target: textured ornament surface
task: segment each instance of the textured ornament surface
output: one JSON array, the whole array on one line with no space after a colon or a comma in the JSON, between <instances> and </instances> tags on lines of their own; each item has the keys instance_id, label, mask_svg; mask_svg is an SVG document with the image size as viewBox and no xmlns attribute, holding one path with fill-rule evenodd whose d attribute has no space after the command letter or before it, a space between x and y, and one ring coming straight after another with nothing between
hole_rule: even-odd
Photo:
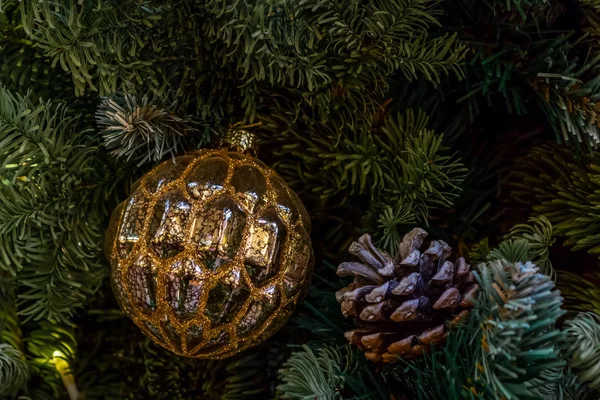
<instances>
[{"instance_id":1,"label":"textured ornament surface","mask_svg":"<svg viewBox=\"0 0 600 400\"><path fill-rule=\"evenodd\" d=\"M202 150L161 164L140 179L129 198L114 210L106 240L106 252L111 264L111 280L114 292L122 309L154 342L180 355L202 358L223 358L234 354L265 340L280 329L292 313L300 296L309 284L313 266L313 254L309 235L311 222L299 198L274 171L253 157L223 150Z\"/></svg>"}]
</instances>

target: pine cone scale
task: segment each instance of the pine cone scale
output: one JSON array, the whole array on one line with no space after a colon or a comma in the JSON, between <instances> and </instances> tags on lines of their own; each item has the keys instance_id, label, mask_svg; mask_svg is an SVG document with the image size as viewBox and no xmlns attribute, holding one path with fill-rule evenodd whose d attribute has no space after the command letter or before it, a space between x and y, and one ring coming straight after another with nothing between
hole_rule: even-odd
<instances>
[{"instance_id":1,"label":"pine cone scale","mask_svg":"<svg viewBox=\"0 0 600 400\"><path fill-rule=\"evenodd\" d=\"M369 235L362 235L358 241L352 243L349 250L361 262L344 262L338 266L338 276L354 276L354 282L337 292L336 296L344 316L353 318L359 328L346 332L345 336L348 341L364 350L367 359L378 362L393 362L400 357L408 359L417 357L434 345L443 343L449 329L464 319L472 305L472 300L477 293L478 287L469 266L463 258L459 258L454 262L448 261L452 249L442 240L432 240L424 251L423 249L427 233L423 229L415 228L405 236L399 246L397 254L393 257L374 246Z\"/></svg>"}]
</instances>

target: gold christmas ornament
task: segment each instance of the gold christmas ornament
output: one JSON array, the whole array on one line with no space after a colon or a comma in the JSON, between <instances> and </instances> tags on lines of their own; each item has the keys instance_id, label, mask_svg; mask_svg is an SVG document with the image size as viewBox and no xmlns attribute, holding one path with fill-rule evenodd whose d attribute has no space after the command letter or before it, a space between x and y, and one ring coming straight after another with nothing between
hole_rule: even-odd
<instances>
[{"instance_id":1,"label":"gold christmas ornament","mask_svg":"<svg viewBox=\"0 0 600 400\"><path fill-rule=\"evenodd\" d=\"M112 217L106 241L106 251L112 268L111 279L114 292L123 311L156 343L179 355L200 358L225 358L262 342L279 330L291 315L300 297L309 284L313 265L309 217L299 198L274 171L254 157L224 150L202 150L161 164L140 179L129 198L118 206Z\"/></svg>"}]
</instances>

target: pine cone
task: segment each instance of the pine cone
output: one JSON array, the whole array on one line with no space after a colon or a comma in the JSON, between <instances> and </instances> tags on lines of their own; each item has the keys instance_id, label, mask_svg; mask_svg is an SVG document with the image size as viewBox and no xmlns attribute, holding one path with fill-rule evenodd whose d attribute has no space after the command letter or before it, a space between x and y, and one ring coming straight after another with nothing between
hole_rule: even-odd
<instances>
[{"instance_id":1,"label":"pine cone","mask_svg":"<svg viewBox=\"0 0 600 400\"><path fill-rule=\"evenodd\" d=\"M365 351L365 357L373 361L394 362L399 357L406 359L417 358L433 344L441 344L445 340L448 328L454 325L467 316L478 288L469 266L461 256L455 263L447 261L452 249L443 241L432 240L424 252L420 250L427 235L423 229L415 228L404 237L394 258L374 246L369 235L364 235L350 245L349 252L358 258L361 262L345 262L339 265L337 272L339 276L355 276L354 282L337 292L336 296L344 316L354 318L359 328L346 332L345 336L353 344Z\"/></svg>"}]
</instances>

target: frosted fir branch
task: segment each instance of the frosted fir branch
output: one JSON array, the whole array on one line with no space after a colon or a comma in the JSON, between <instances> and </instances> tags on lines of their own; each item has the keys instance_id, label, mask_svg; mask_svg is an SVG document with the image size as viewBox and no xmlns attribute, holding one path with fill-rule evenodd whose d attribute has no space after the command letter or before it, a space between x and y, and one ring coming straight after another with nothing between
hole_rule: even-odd
<instances>
[{"instance_id":1,"label":"frosted fir branch","mask_svg":"<svg viewBox=\"0 0 600 400\"><path fill-rule=\"evenodd\" d=\"M535 398L539 398L538 388L544 384L543 380L552 376L550 372L558 368L563 368L566 363L561 350L564 346L564 334L555 326L557 321L566 312L561 308L563 300L551 279L547 276L538 273L538 268L531 263L511 262L503 259L480 264L476 277L481 289L479 308L486 311L482 313L487 316L482 325L483 333L477 373L475 379L484 381L493 399L516 399L522 396Z\"/></svg>"}]
</instances>

